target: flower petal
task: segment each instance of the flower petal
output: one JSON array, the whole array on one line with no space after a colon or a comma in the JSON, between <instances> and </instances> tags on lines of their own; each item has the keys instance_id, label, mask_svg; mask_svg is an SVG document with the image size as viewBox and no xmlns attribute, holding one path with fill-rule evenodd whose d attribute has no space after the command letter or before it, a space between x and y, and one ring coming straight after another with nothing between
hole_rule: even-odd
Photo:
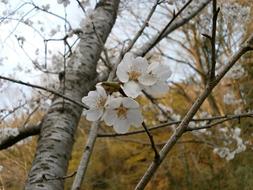
<instances>
[{"instance_id":1,"label":"flower petal","mask_svg":"<svg viewBox=\"0 0 253 190\"><path fill-rule=\"evenodd\" d=\"M130 81L126 83L125 83L122 88L126 95L130 97L135 98L139 95L141 94L141 90L142 90L138 83L137 83L134 81Z\"/></svg>"},{"instance_id":2,"label":"flower petal","mask_svg":"<svg viewBox=\"0 0 253 190\"><path fill-rule=\"evenodd\" d=\"M92 108L96 107L98 98L98 97L97 93L95 96L94 93L92 93L92 96L87 95L89 96L87 96L82 98L82 102L91 108ZM90 95L90 92L89 93Z\"/></svg>"},{"instance_id":3,"label":"flower petal","mask_svg":"<svg viewBox=\"0 0 253 190\"><path fill-rule=\"evenodd\" d=\"M95 109L97 110L87 110L86 115L86 119L89 121L98 121L101 117L103 114L103 110L99 110Z\"/></svg>"},{"instance_id":4,"label":"flower petal","mask_svg":"<svg viewBox=\"0 0 253 190\"><path fill-rule=\"evenodd\" d=\"M143 121L143 117L139 109L130 109L129 111L128 109L127 118L130 123L131 121L131 125L136 126L134 127L139 127L141 126Z\"/></svg>"},{"instance_id":5,"label":"flower petal","mask_svg":"<svg viewBox=\"0 0 253 190\"><path fill-rule=\"evenodd\" d=\"M126 65L132 65L132 62L133 64L135 57L134 59L134 54L130 52L127 52L124 56L123 60L121 61L125 62Z\"/></svg>"},{"instance_id":6,"label":"flower petal","mask_svg":"<svg viewBox=\"0 0 253 190\"><path fill-rule=\"evenodd\" d=\"M117 67L117 69L116 74L120 81L124 83L128 81L129 80L129 76L128 73L134 62L134 55L131 53L126 53L124 57L120 63Z\"/></svg>"},{"instance_id":7,"label":"flower petal","mask_svg":"<svg viewBox=\"0 0 253 190\"><path fill-rule=\"evenodd\" d=\"M168 64L162 63L153 63L149 66L148 71L156 75L157 77L158 78L163 81L165 81L170 77L172 73Z\"/></svg>"},{"instance_id":8,"label":"flower petal","mask_svg":"<svg viewBox=\"0 0 253 190\"><path fill-rule=\"evenodd\" d=\"M136 59L135 57L134 64L132 66L131 70L137 71L141 73L145 73L146 72L149 65L146 59L142 57L137 57Z\"/></svg>"},{"instance_id":9,"label":"flower petal","mask_svg":"<svg viewBox=\"0 0 253 190\"><path fill-rule=\"evenodd\" d=\"M122 103L124 107L129 108L136 108L134 109L139 108L139 106L138 102L132 99L133 98L126 97L124 99L123 97Z\"/></svg>"},{"instance_id":10,"label":"flower petal","mask_svg":"<svg viewBox=\"0 0 253 190\"><path fill-rule=\"evenodd\" d=\"M114 109L120 107L120 106L122 102L122 97L119 97L115 98L111 96L109 96L107 100L105 105L106 109Z\"/></svg>"},{"instance_id":11,"label":"flower petal","mask_svg":"<svg viewBox=\"0 0 253 190\"><path fill-rule=\"evenodd\" d=\"M129 70L126 64L125 66L124 63L120 63L117 68L116 74L119 80L124 83L128 81L129 79L129 77L128 72Z\"/></svg>"},{"instance_id":12,"label":"flower petal","mask_svg":"<svg viewBox=\"0 0 253 190\"><path fill-rule=\"evenodd\" d=\"M123 134L127 132L130 126L127 120L125 119L120 119L118 118L113 125L113 127L116 133Z\"/></svg>"},{"instance_id":13,"label":"flower petal","mask_svg":"<svg viewBox=\"0 0 253 190\"><path fill-rule=\"evenodd\" d=\"M98 92L99 96L101 96L101 97L106 99L107 97L106 91L105 90L102 86L98 85L96 86L97 94Z\"/></svg>"},{"instance_id":14,"label":"flower petal","mask_svg":"<svg viewBox=\"0 0 253 190\"><path fill-rule=\"evenodd\" d=\"M144 89L147 93L155 97L158 97L163 96L167 93L168 89L168 85L167 83L162 81L158 81L158 82L151 86L145 86Z\"/></svg>"},{"instance_id":15,"label":"flower petal","mask_svg":"<svg viewBox=\"0 0 253 190\"><path fill-rule=\"evenodd\" d=\"M157 77L154 75L150 74L146 74L141 76L138 78L138 80L140 83L140 84L148 86L155 84L157 81Z\"/></svg>"},{"instance_id":16,"label":"flower petal","mask_svg":"<svg viewBox=\"0 0 253 190\"><path fill-rule=\"evenodd\" d=\"M106 124L106 125L110 126L113 125L114 122L117 117L116 111L112 109L107 109L104 114L103 117L103 119Z\"/></svg>"}]
</instances>

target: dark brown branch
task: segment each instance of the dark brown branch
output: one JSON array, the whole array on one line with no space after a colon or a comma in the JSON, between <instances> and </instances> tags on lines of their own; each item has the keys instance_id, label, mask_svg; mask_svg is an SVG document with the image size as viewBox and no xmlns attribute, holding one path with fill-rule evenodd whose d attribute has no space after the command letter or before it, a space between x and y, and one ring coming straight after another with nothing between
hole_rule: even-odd
<instances>
[{"instance_id":1,"label":"dark brown branch","mask_svg":"<svg viewBox=\"0 0 253 190\"><path fill-rule=\"evenodd\" d=\"M153 44L144 52L143 53L141 56L144 57L147 53L148 52L162 39L167 30L173 22L186 8L192 1L193 0L189 0L176 14L174 11L172 19L170 20L160 33L157 37Z\"/></svg>"},{"instance_id":2,"label":"dark brown branch","mask_svg":"<svg viewBox=\"0 0 253 190\"><path fill-rule=\"evenodd\" d=\"M38 135L40 133L41 125L42 124L37 124L39 125L33 125L25 127L18 128L18 132L19 132L17 136L11 136L9 135L0 140L0 150L6 149L10 147L20 141L31 136Z\"/></svg>"},{"instance_id":3,"label":"dark brown branch","mask_svg":"<svg viewBox=\"0 0 253 190\"><path fill-rule=\"evenodd\" d=\"M253 117L253 113L249 113L245 115L234 115L228 116L224 118L220 119L220 120L213 123L208 124L204 126L198 127L189 127L185 130L188 131L192 131L204 129L208 129L219 124L223 123L227 121L234 120L239 120L240 123L241 118L246 117Z\"/></svg>"},{"instance_id":4,"label":"dark brown branch","mask_svg":"<svg viewBox=\"0 0 253 190\"><path fill-rule=\"evenodd\" d=\"M154 160L157 161L159 161L160 155L159 157L159 152L157 150L154 140L152 135L149 131L144 121L142 124L142 125L149 138L151 145L152 148L155 154Z\"/></svg>"},{"instance_id":5,"label":"dark brown branch","mask_svg":"<svg viewBox=\"0 0 253 190\"><path fill-rule=\"evenodd\" d=\"M147 146L150 146L151 145L150 142L142 141L138 139L126 138L113 138L115 139L111 139L114 140L122 141L126 142L139 144ZM179 143L178 144L194 143L195 144L204 144L208 145L212 147L214 147L214 144L211 143L206 141L200 140L182 140L177 142ZM157 141L156 146L164 146L165 143L166 145L166 141L162 142L158 142Z\"/></svg>"},{"instance_id":6,"label":"dark brown branch","mask_svg":"<svg viewBox=\"0 0 253 190\"><path fill-rule=\"evenodd\" d=\"M51 89L48 89L48 88L33 84L32 84L25 82L24 82L20 80L16 80L8 77L2 76L0 74L0 79L6 80L11 82L19 84L30 87L46 91L51 93L55 95L63 98L78 105L83 108L88 109L88 106L87 106L82 103L72 99L72 98L69 97L63 94Z\"/></svg>"},{"instance_id":7,"label":"dark brown branch","mask_svg":"<svg viewBox=\"0 0 253 190\"><path fill-rule=\"evenodd\" d=\"M22 140L26 138L34 135L38 135L40 132L41 125L40 124L38 125L34 125L26 127L19 128L19 135L14 137L13 136L9 136L0 141L0 150L8 148L13 145ZM188 127L185 131L192 131L197 130L210 128L226 121L233 120L240 118L253 117L253 113L241 113L243 114L234 115L230 115L218 116L207 118L198 119L194 119L191 121L198 122L205 121L220 120L201 127L192 128ZM123 134L111 133L103 134L99 134L96 136L102 138L109 137L117 137L134 135L138 134L145 133L145 130L138 130L130 132ZM178 124L182 121L173 121L175 122L170 122L158 125L154 127L151 127L147 130L151 131L164 128L165 127L172 125Z\"/></svg>"},{"instance_id":8,"label":"dark brown branch","mask_svg":"<svg viewBox=\"0 0 253 190\"><path fill-rule=\"evenodd\" d=\"M213 89L220 81L233 65L245 54L249 51L252 50L253 44L253 36L250 36L250 37L245 44L243 44L241 48L234 54L228 62L221 70L217 75L217 76L207 87L200 95L196 100L185 116L182 121L174 132L173 134L168 140L159 153L160 157L160 158L159 162L152 162L147 170L137 185L135 189L136 190L143 190L162 162L173 147L184 133L185 133L189 123L198 110L205 100L211 93Z\"/></svg>"},{"instance_id":9,"label":"dark brown branch","mask_svg":"<svg viewBox=\"0 0 253 190\"><path fill-rule=\"evenodd\" d=\"M154 97L143 90L144 91L142 91L144 95L145 95L148 100L150 100L153 105L160 111L161 111L162 114L168 119L172 120L173 122L173 118L171 118L167 112L160 106L159 105L157 101Z\"/></svg>"},{"instance_id":10,"label":"dark brown branch","mask_svg":"<svg viewBox=\"0 0 253 190\"><path fill-rule=\"evenodd\" d=\"M212 24L212 28L211 45L211 66L209 78L209 82L213 82L212 81L215 77L216 60L216 46L215 48L216 40L216 36L217 20L218 14L220 9L218 8L217 10L217 1L215 0L213 0L213 13Z\"/></svg>"},{"instance_id":11,"label":"dark brown branch","mask_svg":"<svg viewBox=\"0 0 253 190\"><path fill-rule=\"evenodd\" d=\"M124 51L123 55L122 56L127 52L131 50L131 49L139 38L143 32L145 28L149 25L149 22L157 7L161 2L158 1L160 0L157 0L154 4L149 13L143 24L140 28L138 32L136 33L135 37L131 40L129 45L128 46Z\"/></svg>"},{"instance_id":12,"label":"dark brown branch","mask_svg":"<svg viewBox=\"0 0 253 190\"><path fill-rule=\"evenodd\" d=\"M234 120L240 118L253 117L253 113L251 112L249 113L245 113L233 115L215 116L214 117L198 119L193 119L190 121L198 122L207 121L209 122L217 120L223 120L223 119L225 120L221 122L224 122L230 120ZM127 136L141 134L145 132L145 130L136 130L124 134L110 133L101 133L96 136L102 138L111 137ZM172 125L180 124L181 120L178 121L174 121L161 124L158 125L153 127L150 127L149 130L150 131L156 130L171 126ZM197 130L202 129L204 128L194 128L194 130ZM219 121L217 121L216 125L222 123ZM204 125L203 127L205 127ZM190 127L189 129L191 129Z\"/></svg>"},{"instance_id":13,"label":"dark brown branch","mask_svg":"<svg viewBox=\"0 0 253 190\"><path fill-rule=\"evenodd\" d=\"M82 4L79 0L76 0L78 4L82 10L85 15L86 15L86 13L85 9Z\"/></svg>"}]
</instances>

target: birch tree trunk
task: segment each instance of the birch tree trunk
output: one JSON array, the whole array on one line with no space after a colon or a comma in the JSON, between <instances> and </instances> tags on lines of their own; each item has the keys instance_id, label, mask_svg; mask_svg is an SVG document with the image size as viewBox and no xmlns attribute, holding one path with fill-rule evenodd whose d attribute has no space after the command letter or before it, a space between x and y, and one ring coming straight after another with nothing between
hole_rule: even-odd
<instances>
[{"instance_id":1,"label":"birch tree trunk","mask_svg":"<svg viewBox=\"0 0 253 190\"><path fill-rule=\"evenodd\" d=\"M55 97L51 106L48 112L43 119L41 131L34 160L27 180L25 189L30 190L60 190L64 189L64 181L60 178L66 175L66 173L73 145L75 132L82 112L82 108L74 103L58 97ZM97 5L92 15L84 23L82 27L83 32L80 36L80 41L76 50L68 62L65 74L65 88L61 90L69 97L80 102L82 97L86 95L94 86L94 80L96 76L96 66L105 41L109 35L116 18L119 0L101 0Z\"/></svg>"}]
</instances>

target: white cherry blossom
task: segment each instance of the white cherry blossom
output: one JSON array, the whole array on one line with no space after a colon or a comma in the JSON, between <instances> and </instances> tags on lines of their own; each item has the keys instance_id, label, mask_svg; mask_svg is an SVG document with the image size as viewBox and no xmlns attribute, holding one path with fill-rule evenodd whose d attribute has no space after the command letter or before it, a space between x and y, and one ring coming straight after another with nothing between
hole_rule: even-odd
<instances>
[{"instance_id":1,"label":"white cherry blossom","mask_svg":"<svg viewBox=\"0 0 253 190\"><path fill-rule=\"evenodd\" d=\"M82 99L82 102L88 106L89 106L89 109L84 111L85 116L86 114L86 119L90 121L98 121L102 116L104 112L105 104L107 99L107 95L106 92L103 87L102 87L98 85L96 87L96 91L90 91L87 96Z\"/></svg>"},{"instance_id":2,"label":"white cherry blossom","mask_svg":"<svg viewBox=\"0 0 253 190\"><path fill-rule=\"evenodd\" d=\"M148 63L146 59L141 57L136 57L136 59L132 53L126 53L123 59L119 65L118 65L116 73L119 80L124 83L122 87L123 90L126 95L130 97L135 98L139 95L140 95L142 89L140 85L140 81L143 81L142 78L146 74L148 66Z\"/></svg>"},{"instance_id":3,"label":"white cherry blossom","mask_svg":"<svg viewBox=\"0 0 253 190\"><path fill-rule=\"evenodd\" d=\"M64 7L67 7L70 3L70 1L68 0L57 0L58 5L59 4L63 4Z\"/></svg>"},{"instance_id":4,"label":"white cherry blossom","mask_svg":"<svg viewBox=\"0 0 253 190\"><path fill-rule=\"evenodd\" d=\"M141 76L140 83L144 85L143 87L146 92L151 95L156 96L161 96L165 94L168 90L168 85L166 81L171 75L172 74L170 69L168 65L163 63L152 63L148 66L147 73L147 74L142 77Z\"/></svg>"},{"instance_id":5,"label":"white cherry blossom","mask_svg":"<svg viewBox=\"0 0 253 190\"><path fill-rule=\"evenodd\" d=\"M118 133L126 133L130 127L131 126L140 127L143 121L143 118L141 112L139 108L139 104L134 100L132 98L126 97L118 97L116 98L112 97L108 97L108 100L106 104L106 110L103 118L105 123L109 126L113 126L114 130Z\"/></svg>"}]
</instances>

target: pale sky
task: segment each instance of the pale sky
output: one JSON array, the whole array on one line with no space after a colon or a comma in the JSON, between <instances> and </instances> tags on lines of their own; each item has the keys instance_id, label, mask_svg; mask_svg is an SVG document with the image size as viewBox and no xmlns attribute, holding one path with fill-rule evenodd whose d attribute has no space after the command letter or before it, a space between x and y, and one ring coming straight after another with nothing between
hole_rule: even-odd
<instances>
[{"instance_id":1,"label":"pale sky","mask_svg":"<svg viewBox=\"0 0 253 190\"><path fill-rule=\"evenodd\" d=\"M6 76L10 75L14 78L32 83L40 83L42 75L45 76L41 71L34 71L34 66L28 56L33 60L37 59L39 64L43 66L45 62L44 46L43 39L40 35L41 33L46 39L53 38L61 38L65 36L64 31L64 21L56 17L52 16L40 11L35 10L32 5L25 4L16 14L8 17L17 20L5 20L10 22L6 24L1 18L0 31L0 57L1 63L0 68L0 74ZM123 41L128 38L132 38L134 33L139 29L139 24L136 22L129 22L134 20L136 18L128 14L124 9L120 9L119 16L112 32L112 39L117 35L118 40ZM72 28L78 28L80 21L85 16L74 0L66 7L67 19L71 24ZM11 97L11 90L21 88L28 97L30 94L30 90L19 85L10 84L4 90L0 88L0 102L4 102L4 104L9 104L9 102L13 102L13 97ZM63 4L57 4L57 0L51 1L53 0L34 0L33 2L39 6L50 4L50 9L49 10L58 15L64 17L65 13ZM6 16L6 11L12 11L26 2L32 2L32 1L16 0L14 1L9 1L12 3L7 5L0 3L0 13L1 17ZM168 79L174 81L184 78L185 71L181 65L172 62L170 63L173 75ZM59 52L63 53L63 41L57 42L48 42L48 65L51 61L51 55ZM148 11L143 3L135 3L134 10L137 14L145 18ZM155 27L168 22L161 15L155 14L151 20ZM172 50L179 47L166 44L168 51L168 55L172 56L176 56ZM36 31L32 28L18 21L22 18L27 22L33 22L32 26L38 31ZM95 0L91 0L90 6L85 8L87 10L95 6L96 1ZM23 44L23 51L20 47L17 39L24 39ZM147 40L147 37L143 37L138 40L137 45ZM52 31L58 29L60 25L60 32L56 33L55 35L51 36ZM147 31L152 34L156 31L149 27ZM19 93L13 93L13 94L18 102L17 94ZM161 12L166 10L159 9L160 13ZM8 91L9 95L5 96ZM22 95L19 99L23 99ZM107 43L111 46L112 43ZM152 5L150 2L150 9ZM131 0L130 3L134 3ZM127 25L124 23L128 22ZM18 41L21 43L22 40ZM50 50L52 54L49 53Z\"/></svg>"}]
</instances>

